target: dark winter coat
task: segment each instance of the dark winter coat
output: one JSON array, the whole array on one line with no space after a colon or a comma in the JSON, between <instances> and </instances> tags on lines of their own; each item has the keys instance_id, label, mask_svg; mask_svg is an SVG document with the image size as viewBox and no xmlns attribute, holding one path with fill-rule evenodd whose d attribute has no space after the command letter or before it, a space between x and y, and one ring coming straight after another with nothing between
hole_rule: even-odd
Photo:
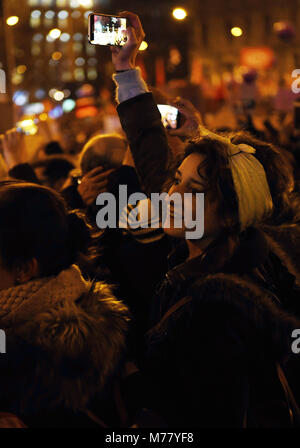
<instances>
[{"instance_id":1,"label":"dark winter coat","mask_svg":"<svg viewBox=\"0 0 300 448\"><path fill-rule=\"evenodd\" d=\"M0 328L5 330L7 343L6 354L0 355L0 396L1 410L14 413L30 426L88 426L92 423L84 415L84 411L88 409L94 399L105 394L106 387L115 374L124 355L128 322L128 310L122 303L116 300L108 286L103 283L97 283L90 287L90 291L80 297L75 301L61 300L52 308L42 301L32 304L33 308L26 306L15 311L13 320L0 319Z\"/></svg>"},{"instance_id":2,"label":"dark winter coat","mask_svg":"<svg viewBox=\"0 0 300 448\"><path fill-rule=\"evenodd\" d=\"M292 330L300 327L300 322L296 317L288 314L283 308L291 309L298 306L300 281L299 254L295 250L300 238L300 231L297 224L279 228L266 227L248 229L241 237L236 256L218 271L201 256L185 262L187 256L185 244L179 256L177 251L164 280L153 300L152 320L154 327L148 334L148 350L143 367L146 394L145 403L161 415L170 426L185 427L231 427L254 426L289 426L289 416L282 388L277 376L276 363L283 363L291 356ZM169 164L167 142L160 115L150 93L129 100L119 105L118 110L121 122L130 144L136 167L142 184L148 193L160 191L166 179ZM192 299L174 313L160 326L160 320L170 308L185 297ZM278 298L276 293L282 294L286 289L286 294Z\"/></svg>"}]
</instances>

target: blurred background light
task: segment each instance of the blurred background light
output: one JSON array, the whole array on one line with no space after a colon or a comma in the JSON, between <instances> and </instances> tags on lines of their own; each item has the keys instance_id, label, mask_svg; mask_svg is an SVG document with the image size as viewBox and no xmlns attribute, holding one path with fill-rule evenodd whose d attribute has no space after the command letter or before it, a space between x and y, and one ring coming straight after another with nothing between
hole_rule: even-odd
<instances>
[{"instance_id":1,"label":"blurred background light","mask_svg":"<svg viewBox=\"0 0 300 448\"><path fill-rule=\"evenodd\" d=\"M25 106L23 111L24 115L33 115L40 114L44 112L45 108L43 103L32 103Z\"/></svg>"},{"instance_id":2,"label":"blurred background light","mask_svg":"<svg viewBox=\"0 0 300 448\"><path fill-rule=\"evenodd\" d=\"M231 29L231 33L234 37L238 37L242 36L243 32L243 30L239 27L234 27Z\"/></svg>"},{"instance_id":3,"label":"blurred background light","mask_svg":"<svg viewBox=\"0 0 300 448\"><path fill-rule=\"evenodd\" d=\"M63 100L64 98L64 93L61 91L56 91L53 96L54 99L59 102Z\"/></svg>"},{"instance_id":4,"label":"blurred background light","mask_svg":"<svg viewBox=\"0 0 300 448\"><path fill-rule=\"evenodd\" d=\"M48 117L48 114L44 112L45 113L43 113L39 116L39 120L42 121L47 121Z\"/></svg>"},{"instance_id":5,"label":"blurred background light","mask_svg":"<svg viewBox=\"0 0 300 448\"><path fill-rule=\"evenodd\" d=\"M148 43L146 41L142 41L142 42L139 48L139 51L145 51L148 47Z\"/></svg>"},{"instance_id":6,"label":"blurred background light","mask_svg":"<svg viewBox=\"0 0 300 448\"><path fill-rule=\"evenodd\" d=\"M19 17L17 16L10 16L6 21L7 25L12 26L16 25L19 21Z\"/></svg>"},{"instance_id":7,"label":"blurred background light","mask_svg":"<svg viewBox=\"0 0 300 448\"><path fill-rule=\"evenodd\" d=\"M61 35L61 30L57 29L59 28L55 28L51 30L50 29L49 35L53 40L54 38L54 40L59 38Z\"/></svg>"},{"instance_id":8,"label":"blurred background light","mask_svg":"<svg viewBox=\"0 0 300 448\"><path fill-rule=\"evenodd\" d=\"M35 93L35 97L38 99L42 99L45 98L46 94L46 91L43 89L37 89Z\"/></svg>"},{"instance_id":9,"label":"blurred background light","mask_svg":"<svg viewBox=\"0 0 300 448\"><path fill-rule=\"evenodd\" d=\"M70 39L70 34L66 33L62 33L60 37L60 40L63 42L68 42Z\"/></svg>"},{"instance_id":10,"label":"blurred background light","mask_svg":"<svg viewBox=\"0 0 300 448\"><path fill-rule=\"evenodd\" d=\"M19 74L23 74L25 73L27 69L26 65L21 65L17 67L17 73Z\"/></svg>"},{"instance_id":11,"label":"blurred background light","mask_svg":"<svg viewBox=\"0 0 300 448\"><path fill-rule=\"evenodd\" d=\"M75 109L76 105L76 102L72 99L68 99L64 101L62 105L63 109L63 111L67 113L70 112Z\"/></svg>"},{"instance_id":12,"label":"blurred background light","mask_svg":"<svg viewBox=\"0 0 300 448\"><path fill-rule=\"evenodd\" d=\"M61 105L58 105L49 112L49 117L53 119L55 119L60 118L63 114L63 109Z\"/></svg>"},{"instance_id":13,"label":"blurred background light","mask_svg":"<svg viewBox=\"0 0 300 448\"><path fill-rule=\"evenodd\" d=\"M187 16L187 12L184 8L178 7L174 9L172 13L174 18L177 20L182 20L186 18Z\"/></svg>"},{"instance_id":14,"label":"blurred background light","mask_svg":"<svg viewBox=\"0 0 300 448\"><path fill-rule=\"evenodd\" d=\"M22 91L18 90L14 93L13 98L13 100L15 104L19 106L23 106L27 103L28 103L29 96L29 92L25 91Z\"/></svg>"},{"instance_id":15,"label":"blurred background light","mask_svg":"<svg viewBox=\"0 0 300 448\"><path fill-rule=\"evenodd\" d=\"M92 8L93 6L93 0L79 0L79 5L85 8Z\"/></svg>"},{"instance_id":16,"label":"blurred background light","mask_svg":"<svg viewBox=\"0 0 300 448\"><path fill-rule=\"evenodd\" d=\"M52 59L56 61L60 60L62 57L62 53L58 51L54 52L52 55Z\"/></svg>"}]
</instances>

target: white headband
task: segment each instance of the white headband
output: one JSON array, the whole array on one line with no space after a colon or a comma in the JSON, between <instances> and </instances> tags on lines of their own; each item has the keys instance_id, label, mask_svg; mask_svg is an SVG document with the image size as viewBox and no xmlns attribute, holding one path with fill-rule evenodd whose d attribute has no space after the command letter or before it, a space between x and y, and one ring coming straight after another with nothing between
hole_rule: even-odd
<instances>
[{"instance_id":1,"label":"white headband","mask_svg":"<svg viewBox=\"0 0 300 448\"><path fill-rule=\"evenodd\" d=\"M201 126L200 131L201 136L207 137L221 142L227 145L228 151L229 162L232 174L235 190L237 194L239 207L239 218L241 230L243 230L250 226L260 222L273 211L273 203L272 198L267 180L266 173L263 166L254 155L256 152L255 148L245 144L234 145L230 139L214 133Z\"/></svg>"}]
</instances>

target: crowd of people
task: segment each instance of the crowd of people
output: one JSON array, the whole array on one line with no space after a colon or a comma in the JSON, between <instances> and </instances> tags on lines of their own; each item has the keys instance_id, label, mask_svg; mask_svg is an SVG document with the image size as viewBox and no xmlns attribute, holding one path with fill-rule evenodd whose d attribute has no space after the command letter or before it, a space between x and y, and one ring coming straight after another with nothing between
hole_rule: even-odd
<instances>
[{"instance_id":1,"label":"crowd of people","mask_svg":"<svg viewBox=\"0 0 300 448\"><path fill-rule=\"evenodd\" d=\"M178 97L171 102L185 118L179 129L169 131L164 128L155 100L135 63L137 51L145 35L139 17L124 11L130 23L125 47L111 47L115 75L117 109L124 134L97 134L87 141L78 157L67 156L57 142L49 143L32 163L28 159L22 134L13 129L0 137L4 163L0 181L0 327L6 334L6 354L0 354L0 427L120 427L205 428L291 427L300 425L300 357L293 348L293 332L300 327L300 247L299 150L297 133L287 142L279 141L278 132L267 122L264 133L256 130L250 116L244 128L210 130L204 125L200 114L189 101ZM197 239L188 239L186 220L176 227L174 205L167 203L171 218L168 226L159 215L151 226L131 227L127 221L133 206L117 212L119 220L128 224L113 228L100 229L96 224L98 196L103 193L112 193L117 200L120 185L126 185L128 194L142 192L148 197L137 204L140 220L152 213L152 193L178 194L183 198L189 192L191 214L196 217L197 193L204 193L204 235Z\"/></svg>"}]
</instances>

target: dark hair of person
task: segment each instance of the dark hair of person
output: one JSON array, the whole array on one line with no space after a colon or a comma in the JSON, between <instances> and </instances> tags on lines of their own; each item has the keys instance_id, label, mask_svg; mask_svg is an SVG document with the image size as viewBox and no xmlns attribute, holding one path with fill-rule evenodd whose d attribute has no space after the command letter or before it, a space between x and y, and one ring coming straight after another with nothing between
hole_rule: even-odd
<instances>
[{"instance_id":1,"label":"dark hair of person","mask_svg":"<svg viewBox=\"0 0 300 448\"><path fill-rule=\"evenodd\" d=\"M44 150L46 155L54 155L63 154L64 152L59 142L55 141L52 141L45 145L45 149Z\"/></svg>"},{"instance_id":2,"label":"dark hair of person","mask_svg":"<svg viewBox=\"0 0 300 448\"><path fill-rule=\"evenodd\" d=\"M87 254L91 241L90 231L83 218L76 212L68 212L65 202L58 193L46 187L14 180L0 181L0 257L3 267L9 270L20 267L25 263L36 258L39 268L39 276L43 277L55 275L77 262L81 254Z\"/></svg>"},{"instance_id":3,"label":"dark hair of person","mask_svg":"<svg viewBox=\"0 0 300 448\"><path fill-rule=\"evenodd\" d=\"M59 180L59 179L68 177L70 171L74 169L75 167L74 163L69 160L66 156L62 155L63 156L50 156L31 165L34 168L43 168L45 169L44 173L45 177L49 178L53 182Z\"/></svg>"}]
</instances>

